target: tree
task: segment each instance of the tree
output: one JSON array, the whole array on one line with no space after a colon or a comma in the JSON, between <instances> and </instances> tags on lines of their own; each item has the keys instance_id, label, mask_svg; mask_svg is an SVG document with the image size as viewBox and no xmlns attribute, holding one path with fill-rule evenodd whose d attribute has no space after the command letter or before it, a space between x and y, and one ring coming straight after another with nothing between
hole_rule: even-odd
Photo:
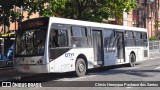
<instances>
[{"instance_id":1,"label":"tree","mask_svg":"<svg viewBox=\"0 0 160 90\"><path fill-rule=\"evenodd\" d=\"M103 22L104 19L108 19L109 17L114 18L118 21L120 22L122 20L123 12L128 12L133 8L134 8L139 5L134 1L136 0L0 0L0 23L5 24L3 25L9 26L9 23L12 22L19 21L23 19L23 15L20 13L13 10L14 7L19 7L23 6L23 10L28 12L28 17L34 13L38 12L41 16L57 16L66 18L84 20L98 22Z\"/></svg>"},{"instance_id":2,"label":"tree","mask_svg":"<svg viewBox=\"0 0 160 90\"><path fill-rule=\"evenodd\" d=\"M123 13L125 9L125 12L129 12L132 8L135 8L138 4L133 0L68 0L67 4L68 3L70 3L65 5L66 9L66 12L64 12L65 17L69 17L69 19L71 15L72 17L70 18L77 19L86 20L98 22L102 22L104 18L105 19L108 19L109 17L114 18L118 21L121 21L122 19Z\"/></svg>"},{"instance_id":3,"label":"tree","mask_svg":"<svg viewBox=\"0 0 160 90\"><path fill-rule=\"evenodd\" d=\"M155 25L154 23L155 31L155 35L156 37L160 37L160 32L158 27L160 26L160 24L159 26L160 21L156 20L155 21Z\"/></svg>"},{"instance_id":4,"label":"tree","mask_svg":"<svg viewBox=\"0 0 160 90\"><path fill-rule=\"evenodd\" d=\"M28 16L32 15L33 12L40 12L38 13L42 16L57 16L57 15L62 17L74 19L85 20L89 21L102 22L104 18L105 19L108 19L109 17L114 18L118 21L120 22L122 20L123 12L128 12L132 9L138 6L138 4L134 1L136 0L40 0L37 2L35 0L31 1L30 1L22 6L25 8L23 9L29 12Z\"/></svg>"},{"instance_id":5,"label":"tree","mask_svg":"<svg viewBox=\"0 0 160 90\"><path fill-rule=\"evenodd\" d=\"M31 3L27 6L29 6L29 9L27 9L30 13L35 12L39 12L40 15L45 16L51 16L55 15L56 16L57 14L62 17L74 19L85 20L98 22L102 22L104 18L105 19L108 19L109 17L114 18L118 21L120 21L122 20L123 12L129 12L129 11L139 5L134 1L136 0L41 0L38 2Z\"/></svg>"},{"instance_id":6,"label":"tree","mask_svg":"<svg viewBox=\"0 0 160 90\"><path fill-rule=\"evenodd\" d=\"M29 1L23 5L23 9L28 12L29 12L28 15L29 16L33 14L34 13L39 12L40 16L54 16L55 14L62 13L65 9L65 4L67 0L31 0L33 1Z\"/></svg>"},{"instance_id":7,"label":"tree","mask_svg":"<svg viewBox=\"0 0 160 90\"><path fill-rule=\"evenodd\" d=\"M18 20L15 19L20 16L22 17L22 15L20 13L16 12L13 11L14 6L18 6L18 7L22 5L23 5L23 4L25 0L0 0L0 23L4 25L4 31L5 29L4 33L5 32L7 27L9 30L10 22L11 21L13 22Z\"/></svg>"}]
</instances>

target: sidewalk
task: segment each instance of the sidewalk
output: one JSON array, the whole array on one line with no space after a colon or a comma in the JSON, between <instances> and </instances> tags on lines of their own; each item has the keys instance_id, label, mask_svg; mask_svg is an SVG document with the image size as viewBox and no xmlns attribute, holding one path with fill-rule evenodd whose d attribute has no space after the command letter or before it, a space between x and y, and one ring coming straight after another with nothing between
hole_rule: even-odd
<instances>
[{"instance_id":1,"label":"sidewalk","mask_svg":"<svg viewBox=\"0 0 160 90\"><path fill-rule=\"evenodd\" d=\"M7 68L9 67L1 67L0 70L0 81L5 81L11 79L13 77L18 76L14 74L13 67Z\"/></svg>"},{"instance_id":2,"label":"sidewalk","mask_svg":"<svg viewBox=\"0 0 160 90\"><path fill-rule=\"evenodd\" d=\"M150 54L149 58L151 59L149 60L160 58L160 54L158 53L156 54Z\"/></svg>"},{"instance_id":3,"label":"sidewalk","mask_svg":"<svg viewBox=\"0 0 160 90\"><path fill-rule=\"evenodd\" d=\"M2 61L0 61L0 68L5 67L5 63Z\"/></svg>"}]
</instances>

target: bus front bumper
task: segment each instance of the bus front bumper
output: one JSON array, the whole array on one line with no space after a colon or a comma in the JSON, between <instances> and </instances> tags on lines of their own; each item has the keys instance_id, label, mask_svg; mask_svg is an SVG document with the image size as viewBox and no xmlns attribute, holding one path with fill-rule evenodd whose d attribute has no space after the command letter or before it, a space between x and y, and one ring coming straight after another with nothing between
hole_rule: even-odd
<instances>
[{"instance_id":1,"label":"bus front bumper","mask_svg":"<svg viewBox=\"0 0 160 90\"><path fill-rule=\"evenodd\" d=\"M47 65L17 65L15 66L14 67L14 71L17 73L49 73L49 66Z\"/></svg>"}]
</instances>

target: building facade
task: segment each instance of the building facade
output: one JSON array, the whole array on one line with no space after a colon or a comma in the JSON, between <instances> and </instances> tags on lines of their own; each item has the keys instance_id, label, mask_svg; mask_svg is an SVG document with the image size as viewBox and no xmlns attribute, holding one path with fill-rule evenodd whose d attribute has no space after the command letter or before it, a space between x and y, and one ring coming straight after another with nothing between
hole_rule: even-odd
<instances>
[{"instance_id":1,"label":"building facade","mask_svg":"<svg viewBox=\"0 0 160 90\"><path fill-rule=\"evenodd\" d=\"M27 11L23 11L23 9L21 8L16 7L15 9L14 7L14 11L22 13L24 17L22 21L24 21L28 19L27 16L28 16L28 12ZM9 31L14 32L16 32L14 31L18 29L18 22L12 22L14 23L10 22L10 26L8 30L7 30L7 28L5 32L8 32L9 29ZM34 13L29 17L30 19L40 17L38 13ZM0 33L4 33L4 25L0 24Z\"/></svg>"},{"instance_id":2,"label":"building facade","mask_svg":"<svg viewBox=\"0 0 160 90\"><path fill-rule=\"evenodd\" d=\"M134 9L128 14L124 13L123 18L123 25L128 26L136 27L147 28L149 36L149 37L153 37L154 36L160 37L160 29L159 31L160 27L159 29L160 19L160 10L159 6L160 4L160 0L137 0L137 3L139 3L139 7L135 9Z\"/></svg>"}]
</instances>

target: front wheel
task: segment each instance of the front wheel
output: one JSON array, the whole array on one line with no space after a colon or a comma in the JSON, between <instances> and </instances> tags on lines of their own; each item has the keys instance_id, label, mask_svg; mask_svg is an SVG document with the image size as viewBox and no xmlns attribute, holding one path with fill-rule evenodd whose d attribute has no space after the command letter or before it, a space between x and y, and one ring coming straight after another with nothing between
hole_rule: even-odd
<instances>
[{"instance_id":1,"label":"front wheel","mask_svg":"<svg viewBox=\"0 0 160 90\"><path fill-rule=\"evenodd\" d=\"M135 54L131 53L130 56L130 60L129 65L130 67L134 67L136 62L136 58Z\"/></svg>"},{"instance_id":2,"label":"front wheel","mask_svg":"<svg viewBox=\"0 0 160 90\"><path fill-rule=\"evenodd\" d=\"M86 72L86 64L84 60L85 59L79 58L78 57L75 67L76 75L80 77L80 76L84 76Z\"/></svg>"}]
</instances>

